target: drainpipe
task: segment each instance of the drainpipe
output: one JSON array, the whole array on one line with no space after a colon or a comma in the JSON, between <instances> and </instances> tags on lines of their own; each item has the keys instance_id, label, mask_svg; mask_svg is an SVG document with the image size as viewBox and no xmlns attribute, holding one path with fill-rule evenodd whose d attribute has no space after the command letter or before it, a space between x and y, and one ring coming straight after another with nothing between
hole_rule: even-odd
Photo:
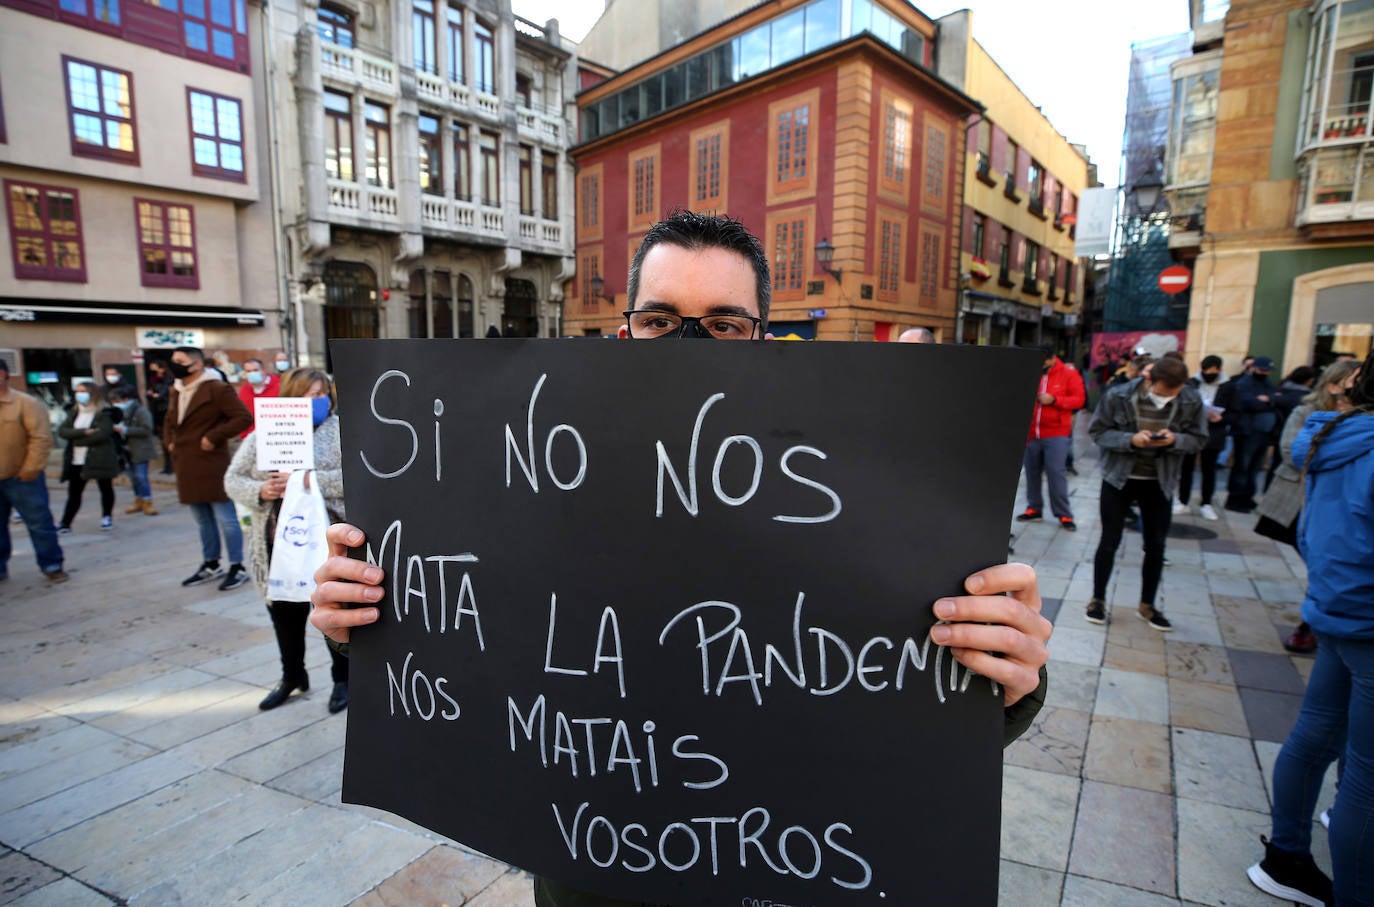
<instances>
[{"instance_id":1,"label":"drainpipe","mask_svg":"<svg viewBox=\"0 0 1374 907\"><path fill-rule=\"evenodd\" d=\"M275 56L271 42L270 13L273 0L264 0L262 5L261 38L264 55L268 61L267 84L269 144L268 151L271 175L270 190L272 194L272 228L275 267L279 278L278 298L279 331L282 336L282 346L291 361L298 365L297 346L291 327L300 328L299 300L295 300L297 310L293 313L287 309L292 299L283 248L283 231L281 209L282 192L281 188L278 113L275 88L276 71Z\"/></svg>"}]
</instances>

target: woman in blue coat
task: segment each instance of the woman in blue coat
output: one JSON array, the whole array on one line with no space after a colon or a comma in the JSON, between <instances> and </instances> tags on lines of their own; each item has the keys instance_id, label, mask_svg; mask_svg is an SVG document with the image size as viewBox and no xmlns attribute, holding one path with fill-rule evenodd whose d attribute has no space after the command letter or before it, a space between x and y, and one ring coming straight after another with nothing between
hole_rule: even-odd
<instances>
[{"instance_id":1,"label":"woman in blue coat","mask_svg":"<svg viewBox=\"0 0 1374 907\"><path fill-rule=\"evenodd\" d=\"M1266 892L1316 907L1374 905L1374 359L1365 360L1347 394L1352 407L1342 412L1316 412L1310 416L1293 445L1293 462L1306 465L1306 502L1299 526L1299 547L1307 564L1309 588L1301 611L1320 643L1300 714L1275 764L1272 840L1265 840L1266 857L1248 871L1251 881ZM1343 754L1346 759L1329 828L1334 880L1327 878L1313 862L1310 849L1312 819L1322 780L1332 762Z\"/></svg>"}]
</instances>

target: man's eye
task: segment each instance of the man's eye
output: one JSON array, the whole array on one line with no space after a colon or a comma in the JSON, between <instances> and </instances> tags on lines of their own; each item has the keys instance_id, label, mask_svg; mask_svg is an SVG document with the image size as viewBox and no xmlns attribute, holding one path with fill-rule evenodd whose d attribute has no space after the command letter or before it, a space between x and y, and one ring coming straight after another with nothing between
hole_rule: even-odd
<instances>
[{"instance_id":1,"label":"man's eye","mask_svg":"<svg viewBox=\"0 0 1374 907\"><path fill-rule=\"evenodd\" d=\"M643 319L642 323L645 328L653 330L665 330L673 327L673 321L666 317L650 317Z\"/></svg>"}]
</instances>

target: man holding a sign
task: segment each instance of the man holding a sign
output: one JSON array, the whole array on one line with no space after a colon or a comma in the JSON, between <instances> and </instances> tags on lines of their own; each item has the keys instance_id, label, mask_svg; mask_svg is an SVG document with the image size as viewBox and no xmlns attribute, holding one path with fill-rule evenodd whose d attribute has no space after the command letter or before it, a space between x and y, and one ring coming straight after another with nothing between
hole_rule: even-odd
<instances>
[{"instance_id":1,"label":"man holding a sign","mask_svg":"<svg viewBox=\"0 0 1374 907\"><path fill-rule=\"evenodd\" d=\"M977 535L985 564L1005 542L1004 501L984 494L978 519L956 511L919 519L910 475L901 487L843 485L845 514L867 507L878 514L856 537L839 517L842 495L813 475L828 455L806 437L769 466L788 477L765 486L763 524L740 518L758 486L721 473L727 451L771 444L738 433L720 443L713 480L682 482L659 443L658 515L627 506L638 463L587 473L555 456L555 440L582 454L633 432L652 438L674 413L682 363L731 367L710 377L741 398L778 357L733 356L727 344L684 358L682 347L543 345L540 361L569 381L592 352L618 371L599 374L603 389L637 383L658 388L625 413L602 405L585 412L586 446L575 426L562 421L540 446L531 437L544 372L524 406L529 425L506 426L506 486L473 490L472 469L444 472L446 460L471 465L453 450L483 450L484 413L460 413L463 435L444 435L445 420L459 404L446 392L472 376L490 376L532 348L524 342L458 347L411 343L390 370L380 363L385 345L364 342L334 350L355 357L344 371L374 382L354 395L344 441L353 520L329 527L330 558L317 573L311 622L337 643L347 643L352 628L376 623L353 669L377 680L357 684L344 783L349 802L417 802L407 815L497 856L540 853L523 865L577 885L537 880L539 907L611 907L649 900L679 904L740 903L735 891L778 903L995 903L999 761L988 722L931 724L966 706L983 717L997 704L971 674L996 682L1003 745L1026 730L1043 702L1050 623L1041 614L1036 575L1026 564L999 564L937 586L969 593L924 595L935 575L961 559L962 534ZM770 286L767 259L757 240L735 220L680 213L652 228L633 259L622 339L766 339ZM830 462L847 461L859 477L898 448L912 453L911 476L937 476L948 441L922 444L914 427L849 407L835 415ZM834 343L796 352L833 369L873 359L929 380L946 360L966 362L970 350L930 348L929 358ZM746 584L745 573L785 575L796 604L748 612L757 636L780 642L752 650L741 609L702 591ZM565 635L578 618L576 591L596 592L607 571L616 573L613 598L639 606L601 612L592 663L571 661ZM594 500L616 556L575 576L587 532L557 524L560 515ZM656 651L657 670L699 670L698 690L638 692L625 664L642 648ZM1027 423L1006 418L979 423L1010 496ZM568 801L633 781L627 803L668 802L659 815L614 827L615 806ZM777 400L773 435L801 436L807 395L827 378L794 374L793 401ZM886 543L909 557L902 570L858 571L847 563ZM545 665L539 682L567 686L506 689L505 666L533 657ZM989 409L1020 413L1025 386L979 389ZM733 750L715 729L679 734L743 706ZM481 773L514 758L526 773L504 788ZM619 689L572 704L574 687L618 677ZM692 449L708 418L731 407L722 390L699 409ZM1030 353L1004 353L1029 387L1040 363ZM863 767L900 774L896 789L877 795ZM543 615L522 611L543 580L556 590ZM670 595L696 603L666 620L649 611ZM893 708L878 697L903 691L910 717L887 727ZM860 832L847 813L861 802L881 816ZM502 739L442 737L496 724ZM848 771L829 771L826 760L841 751L852 760ZM980 764L979 789L960 777L968 760ZM664 647L699 638L700 658ZM464 831L482 820L498 825L487 839ZM891 432L870 445L851 425ZM912 602L910 615L864 601ZM658 720L595 718L613 709ZM582 497L550 498L588 479ZM844 634L873 636L860 650L845 643ZM506 491L513 485L530 492L518 508ZM949 425L968 407L962 397L950 404ZM965 442L963 470L982 455ZM798 809L816 814L811 830L794 817ZM424 408L401 412L409 389ZM550 556L531 571L526 549ZM641 622L655 620L662 635L645 637ZM825 782L807 788L813 759ZM837 678L834 659L847 657L851 670ZM595 393L580 385L559 403ZM803 658L803 644L819 651L819 663ZM706 800L718 789L743 800ZM916 673L934 686L918 697ZM367 545L368 561L345 556ZM506 393L494 380L482 397ZM463 550L483 529L483 547ZM418 553L450 543L454 553ZM794 542L816 553L799 560ZM874 620L895 628L874 636Z\"/></svg>"}]
</instances>

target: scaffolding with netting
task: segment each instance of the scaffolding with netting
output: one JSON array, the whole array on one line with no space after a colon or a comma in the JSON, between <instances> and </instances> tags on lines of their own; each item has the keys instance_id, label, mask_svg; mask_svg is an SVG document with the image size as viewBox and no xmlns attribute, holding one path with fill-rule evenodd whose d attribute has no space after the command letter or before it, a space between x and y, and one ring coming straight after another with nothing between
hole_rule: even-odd
<instances>
[{"instance_id":1,"label":"scaffolding with netting","mask_svg":"<svg viewBox=\"0 0 1374 907\"><path fill-rule=\"evenodd\" d=\"M1121 190L1103 322L1104 331L1181 330L1187 326L1190 291L1169 295L1160 290L1156 281L1161 271L1173 263L1169 248L1171 217L1162 200L1173 88L1169 66L1192 52L1191 32L1132 43L1119 185Z\"/></svg>"}]
</instances>

